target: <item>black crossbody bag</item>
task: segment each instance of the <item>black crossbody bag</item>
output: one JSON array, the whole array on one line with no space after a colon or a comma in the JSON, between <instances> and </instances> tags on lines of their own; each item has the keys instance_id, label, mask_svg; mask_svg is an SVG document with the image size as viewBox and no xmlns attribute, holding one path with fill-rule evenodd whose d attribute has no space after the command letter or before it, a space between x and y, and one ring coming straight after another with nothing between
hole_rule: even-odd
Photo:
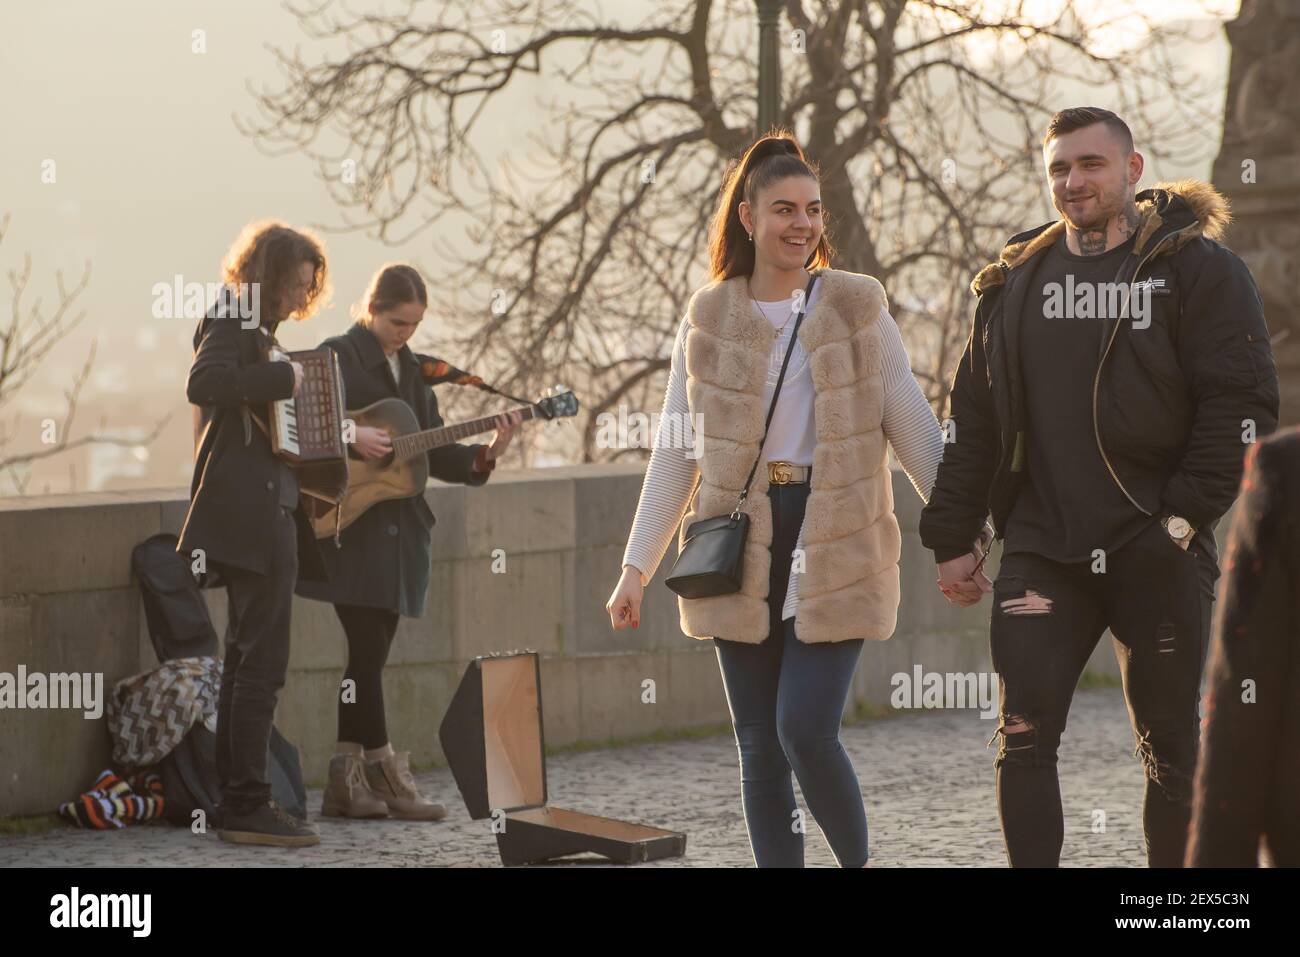
<instances>
[{"instance_id":1,"label":"black crossbody bag","mask_svg":"<svg viewBox=\"0 0 1300 957\"><path fill-rule=\"evenodd\" d=\"M666 586L681 597L690 599L713 597L737 592L741 589L744 552L750 526L750 517L741 511L761 458L763 448L799 329L817 277L813 275L809 282L804 299L804 306L797 316L768 411L763 436L759 444L759 451L732 513L695 521L687 528L682 548L665 582Z\"/></svg>"}]
</instances>

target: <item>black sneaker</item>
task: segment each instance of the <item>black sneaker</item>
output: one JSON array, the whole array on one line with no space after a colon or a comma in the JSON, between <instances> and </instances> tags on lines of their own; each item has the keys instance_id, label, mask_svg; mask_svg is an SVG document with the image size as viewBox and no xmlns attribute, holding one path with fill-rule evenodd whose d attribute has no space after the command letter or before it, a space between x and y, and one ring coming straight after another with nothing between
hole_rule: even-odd
<instances>
[{"instance_id":1,"label":"black sneaker","mask_svg":"<svg viewBox=\"0 0 1300 957\"><path fill-rule=\"evenodd\" d=\"M227 809L221 816L221 826L219 832L221 839L233 843L288 847L312 846L320 843L319 832L315 827L291 815L272 800L248 812L240 813Z\"/></svg>"}]
</instances>

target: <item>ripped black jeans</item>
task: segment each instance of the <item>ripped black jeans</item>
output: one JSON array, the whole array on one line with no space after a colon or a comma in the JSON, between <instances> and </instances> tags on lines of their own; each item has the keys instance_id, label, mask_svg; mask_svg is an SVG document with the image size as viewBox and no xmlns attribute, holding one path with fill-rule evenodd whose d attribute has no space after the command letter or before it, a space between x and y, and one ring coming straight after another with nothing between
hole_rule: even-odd
<instances>
[{"instance_id":1,"label":"ripped black jeans","mask_svg":"<svg viewBox=\"0 0 1300 957\"><path fill-rule=\"evenodd\" d=\"M1057 772L1057 752L1075 687L1104 629L1110 627L1132 725L1146 776L1143 822L1150 867L1181 867L1190 817L1191 789L1199 738L1199 689L1208 640L1217 564L1195 541L1185 552L1155 520L1133 540L1105 556L1105 572L1094 571L1094 562L1062 564L1029 552L1005 554L996 579L991 624L991 661L1000 678L1000 747L995 761L999 810L1010 865L1057 867L1063 842L1064 824Z\"/></svg>"}]
</instances>

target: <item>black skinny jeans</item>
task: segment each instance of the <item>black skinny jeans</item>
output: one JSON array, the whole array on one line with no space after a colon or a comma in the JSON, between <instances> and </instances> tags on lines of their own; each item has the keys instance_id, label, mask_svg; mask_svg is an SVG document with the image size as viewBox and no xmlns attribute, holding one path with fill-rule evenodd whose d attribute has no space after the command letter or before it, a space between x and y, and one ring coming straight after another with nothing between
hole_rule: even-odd
<instances>
[{"instance_id":1,"label":"black skinny jeans","mask_svg":"<svg viewBox=\"0 0 1300 957\"><path fill-rule=\"evenodd\" d=\"M1005 554L994 586L991 631L992 664L1000 677L1001 744L996 760L999 813L1011 866L1057 867L1065 828L1057 772L1057 751L1076 684L1101 634L1110 627L1137 746L1146 774L1143 821L1150 867L1182 867L1190 814L1191 788L1199 738L1199 687L1208 641L1216 566L1195 542L1184 552L1155 520L1133 540L1106 556L1105 573L1093 572L1093 562L1061 564L1032 553Z\"/></svg>"},{"instance_id":2,"label":"black skinny jeans","mask_svg":"<svg viewBox=\"0 0 1300 957\"><path fill-rule=\"evenodd\" d=\"M348 662L343 681L351 680L355 684L340 691L338 707L338 741L358 744L367 749L379 748L390 742L386 726L382 676L399 619L398 613L381 608L336 604L335 610L345 630L348 648Z\"/></svg>"},{"instance_id":3,"label":"black skinny jeans","mask_svg":"<svg viewBox=\"0 0 1300 957\"><path fill-rule=\"evenodd\" d=\"M285 683L290 649L290 615L298 565L296 527L292 510L281 505L275 512L270 561L266 576L223 564L218 566L227 585L228 625L222 680L219 692L215 758L224 808L236 814L245 814L268 802L272 795L266 772L268 748L278 696Z\"/></svg>"}]
</instances>

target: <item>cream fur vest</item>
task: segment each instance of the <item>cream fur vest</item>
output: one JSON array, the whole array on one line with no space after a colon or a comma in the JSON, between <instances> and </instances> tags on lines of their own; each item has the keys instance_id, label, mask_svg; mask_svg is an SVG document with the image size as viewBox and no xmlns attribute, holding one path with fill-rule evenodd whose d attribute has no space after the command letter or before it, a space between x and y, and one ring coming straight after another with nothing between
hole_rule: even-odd
<instances>
[{"instance_id":1,"label":"cream fur vest","mask_svg":"<svg viewBox=\"0 0 1300 957\"><path fill-rule=\"evenodd\" d=\"M881 284L870 276L829 269L819 273L817 299L797 333L809 360L815 395L814 413L816 437L811 485L804 520L804 571L799 575L796 636L807 643L889 638L894 631L899 600L900 531L893 512L892 486L882 425L883 395L879 317L887 302ZM753 307L744 276L710 284L694 293L688 307L685 346L688 404L698 428L700 488L687 510L679 533L679 546L691 521L731 512L759 450L767 410L763 394L775 330ZM772 524L766 469L760 465L743 508L751 519L740 592L711 598L679 600L681 628L686 635L758 643L768 636Z\"/></svg>"}]
</instances>

